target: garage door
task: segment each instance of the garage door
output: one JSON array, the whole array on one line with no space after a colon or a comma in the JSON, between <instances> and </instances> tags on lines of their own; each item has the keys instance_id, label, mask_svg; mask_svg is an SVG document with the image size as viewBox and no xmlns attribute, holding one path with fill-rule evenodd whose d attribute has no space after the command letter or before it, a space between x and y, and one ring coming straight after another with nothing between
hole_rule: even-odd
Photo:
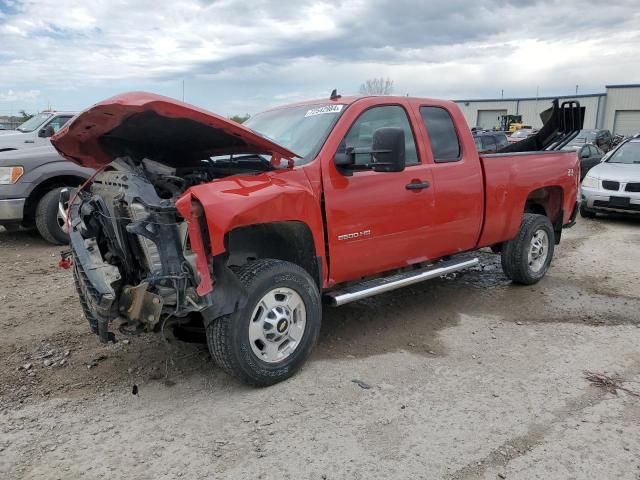
<instances>
[{"instance_id":1,"label":"garage door","mask_svg":"<svg viewBox=\"0 0 640 480\"><path fill-rule=\"evenodd\" d=\"M640 110L619 110L615 112L614 127L614 133L628 136L640 133Z\"/></svg>"},{"instance_id":2,"label":"garage door","mask_svg":"<svg viewBox=\"0 0 640 480\"><path fill-rule=\"evenodd\" d=\"M487 129L491 129L495 127L499 127L500 122L499 117L507 114L507 110L478 110L477 121L476 125L482 128Z\"/></svg>"}]
</instances>

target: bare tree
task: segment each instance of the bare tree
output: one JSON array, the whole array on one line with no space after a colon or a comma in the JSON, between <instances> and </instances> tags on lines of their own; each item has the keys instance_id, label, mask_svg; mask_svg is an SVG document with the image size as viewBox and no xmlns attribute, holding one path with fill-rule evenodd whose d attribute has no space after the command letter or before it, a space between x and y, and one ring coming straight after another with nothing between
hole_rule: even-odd
<instances>
[{"instance_id":1,"label":"bare tree","mask_svg":"<svg viewBox=\"0 0 640 480\"><path fill-rule=\"evenodd\" d=\"M371 79L367 79L365 83L361 84L359 91L361 95L390 95L393 90L393 80L381 78L375 78Z\"/></svg>"}]
</instances>

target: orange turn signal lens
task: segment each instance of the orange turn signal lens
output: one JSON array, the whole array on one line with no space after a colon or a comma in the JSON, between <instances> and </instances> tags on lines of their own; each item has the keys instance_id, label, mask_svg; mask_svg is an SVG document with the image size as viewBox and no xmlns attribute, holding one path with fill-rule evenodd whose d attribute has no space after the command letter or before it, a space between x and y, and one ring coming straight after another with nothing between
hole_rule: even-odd
<instances>
[{"instance_id":1,"label":"orange turn signal lens","mask_svg":"<svg viewBox=\"0 0 640 480\"><path fill-rule=\"evenodd\" d=\"M22 166L9 166L7 167L0 167L0 184L14 184L23 176L24 170Z\"/></svg>"}]
</instances>

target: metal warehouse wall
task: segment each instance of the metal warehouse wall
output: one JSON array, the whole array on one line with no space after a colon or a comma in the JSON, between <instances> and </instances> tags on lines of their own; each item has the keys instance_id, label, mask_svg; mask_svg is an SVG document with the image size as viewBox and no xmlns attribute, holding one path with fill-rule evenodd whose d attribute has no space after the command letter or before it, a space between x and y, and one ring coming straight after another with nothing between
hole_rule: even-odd
<instances>
[{"instance_id":1,"label":"metal warehouse wall","mask_svg":"<svg viewBox=\"0 0 640 480\"><path fill-rule=\"evenodd\" d=\"M523 115L523 122L531 125L538 129L543 125L539 115L543 111L551 107L551 103L552 99L527 100L522 100L519 104L519 114ZM575 100L579 101L581 106L585 107L585 113L584 128L596 128L598 111L598 102L604 95L600 96L576 97L568 99L560 99L560 103L569 100Z\"/></svg>"},{"instance_id":2,"label":"metal warehouse wall","mask_svg":"<svg viewBox=\"0 0 640 480\"><path fill-rule=\"evenodd\" d=\"M478 110L506 110L510 114L515 113L517 101L499 100L478 101L471 100L467 101L456 101L462 110L469 127L473 127L477 125L478 114ZM495 123L498 123L497 118Z\"/></svg>"},{"instance_id":3,"label":"metal warehouse wall","mask_svg":"<svg viewBox=\"0 0 640 480\"><path fill-rule=\"evenodd\" d=\"M541 127L542 123L539 116L540 112L550 107L554 97L547 97L537 99L533 98L511 99L500 100L495 99L487 100L460 100L456 102L460 107L469 126L472 127L477 126L478 111L487 110L507 110L507 114L521 114L523 117L523 123L537 128ZM559 97L561 102L569 100L578 100L582 106L586 106L584 128L597 128L598 124L598 115L602 119L604 115L605 94L590 95L573 97ZM636 94L640 101L640 90Z\"/></svg>"},{"instance_id":4,"label":"metal warehouse wall","mask_svg":"<svg viewBox=\"0 0 640 480\"><path fill-rule=\"evenodd\" d=\"M626 86L607 86L607 91L605 113L604 117L603 128L608 129L614 132L614 124L616 115L616 111L637 111L640 116L640 85L630 85Z\"/></svg>"}]
</instances>

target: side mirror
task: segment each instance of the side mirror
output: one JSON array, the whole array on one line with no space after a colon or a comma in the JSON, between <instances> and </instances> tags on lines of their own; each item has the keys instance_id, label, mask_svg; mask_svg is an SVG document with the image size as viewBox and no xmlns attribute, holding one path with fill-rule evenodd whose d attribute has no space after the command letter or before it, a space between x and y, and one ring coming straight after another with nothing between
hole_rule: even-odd
<instances>
[{"instance_id":1,"label":"side mirror","mask_svg":"<svg viewBox=\"0 0 640 480\"><path fill-rule=\"evenodd\" d=\"M402 172L405 168L405 135L403 129L394 127L386 127L375 130L373 135L372 158L371 168L375 171L380 172Z\"/></svg>"},{"instance_id":2,"label":"side mirror","mask_svg":"<svg viewBox=\"0 0 640 480\"><path fill-rule=\"evenodd\" d=\"M337 167L341 167L343 168L348 167L354 165L355 161L354 154L346 149L344 151L335 154L334 159L334 163Z\"/></svg>"},{"instance_id":3,"label":"side mirror","mask_svg":"<svg viewBox=\"0 0 640 480\"><path fill-rule=\"evenodd\" d=\"M589 152L587 151L583 151L581 154L581 158L589 158L590 156Z\"/></svg>"}]
</instances>

